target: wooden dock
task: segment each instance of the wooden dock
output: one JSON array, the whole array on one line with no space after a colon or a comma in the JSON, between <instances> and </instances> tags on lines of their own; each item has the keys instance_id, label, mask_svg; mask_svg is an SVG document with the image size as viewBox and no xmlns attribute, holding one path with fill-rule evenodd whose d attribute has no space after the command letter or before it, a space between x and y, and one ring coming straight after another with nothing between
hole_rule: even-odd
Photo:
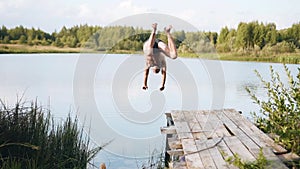
<instances>
[{"instance_id":1,"label":"wooden dock","mask_svg":"<svg viewBox=\"0 0 300 169\"><path fill-rule=\"evenodd\" d=\"M237 111L232 109L224 109L226 110L204 111L173 111L170 113L166 113L167 121L168 122L167 127L162 127L161 132L167 135L167 140L166 151L170 161L169 166L171 168L186 169L204 169L209 168L213 169L232 168L238 168L224 161L235 154L238 154L242 161L252 162L256 160L261 150L268 161L270 161L268 168L281 169L287 168L281 160L292 158L293 154L288 153L284 148L277 144L267 135L260 130Z\"/></svg>"}]
</instances>

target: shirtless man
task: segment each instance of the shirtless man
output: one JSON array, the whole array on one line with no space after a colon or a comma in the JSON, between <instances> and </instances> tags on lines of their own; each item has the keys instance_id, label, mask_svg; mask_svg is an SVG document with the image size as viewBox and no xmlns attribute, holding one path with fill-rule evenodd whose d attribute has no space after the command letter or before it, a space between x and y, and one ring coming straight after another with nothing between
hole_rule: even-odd
<instances>
[{"instance_id":1,"label":"shirtless man","mask_svg":"<svg viewBox=\"0 0 300 169\"><path fill-rule=\"evenodd\" d=\"M164 29L167 36L168 42L168 44L166 44L162 41L160 39L156 39L155 34L156 36L157 23L151 24L153 29L151 34L148 40L144 43L143 48L144 53L146 58L146 66L144 74L144 84L143 89L146 90L148 89L147 82L150 68L152 67L154 73L159 73L161 70L162 76L162 85L160 88L161 91L163 91L165 87L166 75L166 63L165 56L166 56L172 59L176 59L177 57L177 52L175 44L173 39L170 33L172 26L171 25Z\"/></svg>"}]
</instances>

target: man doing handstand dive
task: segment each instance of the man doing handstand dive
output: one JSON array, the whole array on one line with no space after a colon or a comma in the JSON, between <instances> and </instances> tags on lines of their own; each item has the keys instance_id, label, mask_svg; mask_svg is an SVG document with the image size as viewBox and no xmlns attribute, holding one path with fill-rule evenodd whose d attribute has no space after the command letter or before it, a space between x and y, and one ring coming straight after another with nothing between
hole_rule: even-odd
<instances>
[{"instance_id":1,"label":"man doing handstand dive","mask_svg":"<svg viewBox=\"0 0 300 169\"><path fill-rule=\"evenodd\" d=\"M175 44L173 39L170 33L172 26L171 25L165 28L164 29L167 36L168 42L168 44L165 44L162 40L158 39L156 39L155 34L156 36L157 23L155 23L151 25L153 29L151 34L148 40L144 43L143 48L144 53L146 58L146 66L144 74L144 84L143 89L146 90L148 89L147 82L150 68L152 67L154 73L159 73L161 70L162 76L162 85L160 88L161 91L163 91L165 87L166 75L166 63L165 56L166 56L172 59L176 59L177 57L177 52Z\"/></svg>"}]
</instances>

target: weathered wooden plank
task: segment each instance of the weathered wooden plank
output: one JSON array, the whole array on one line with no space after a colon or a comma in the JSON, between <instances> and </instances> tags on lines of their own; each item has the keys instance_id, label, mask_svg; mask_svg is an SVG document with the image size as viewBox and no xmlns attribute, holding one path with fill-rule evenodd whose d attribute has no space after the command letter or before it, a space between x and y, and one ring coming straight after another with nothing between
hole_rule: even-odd
<instances>
[{"instance_id":1,"label":"weathered wooden plank","mask_svg":"<svg viewBox=\"0 0 300 169\"><path fill-rule=\"evenodd\" d=\"M185 118L183 112L179 111L173 111L171 115L172 115L172 118L174 122L174 124L176 127L176 131L178 135L178 136L180 139L189 138L193 138L193 136L189 127L188 123Z\"/></svg>"},{"instance_id":2,"label":"weathered wooden plank","mask_svg":"<svg viewBox=\"0 0 300 169\"><path fill-rule=\"evenodd\" d=\"M265 143L251 131L248 131L250 130L246 128L243 130L242 131L240 126L239 126L230 119L226 114L228 110L223 110L222 113L220 113L218 117L224 122L224 124L227 128L233 134L238 136L241 137L240 135L244 135L245 134L256 144L260 147L264 147L268 144ZM242 115L237 112L236 114L237 116L241 116ZM244 119L240 121L243 123L245 119Z\"/></svg>"},{"instance_id":3,"label":"weathered wooden plank","mask_svg":"<svg viewBox=\"0 0 300 169\"><path fill-rule=\"evenodd\" d=\"M273 148L273 152L277 154L287 153L287 150L278 144L276 144L274 140L267 135L262 131L259 129L254 125L253 125L248 128L252 130L254 135L258 137L269 146Z\"/></svg>"},{"instance_id":4,"label":"weathered wooden plank","mask_svg":"<svg viewBox=\"0 0 300 169\"><path fill-rule=\"evenodd\" d=\"M255 161L255 158L247 149L242 143L236 136L232 136L230 137L224 137L225 142L230 150L234 153L236 153L240 156L242 160L252 162L250 161Z\"/></svg>"},{"instance_id":5,"label":"weathered wooden plank","mask_svg":"<svg viewBox=\"0 0 300 169\"><path fill-rule=\"evenodd\" d=\"M251 135L251 139L253 136L253 138L258 137L269 146L273 148L275 153L285 153L288 151L281 146L275 143L273 139L272 139L267 135L257 128L256 126L246 119L236 111L233 109L228 109L228 110L223 112L235 123L245 132L249 135Z\"/></svg>"},{"instance_id":6,"label":"weathered wooden plank","mask_svg":"<svg viewBox=\"0 0 300 169\"><path fill-rule=\"evenodd\" d=\"M245 133L241 132L241 134L237 135L237 137L248 150L256 159L258 156L260 151L260 147L254 142L252 141L254 140L250 140L252 139L248 137Z\"/></svg>"},{"instance_id":7,"label":"weathered wooden plank","mask_svg":"<svg viewBox=\"0 0 300 169\"><path fill-rule=\"evenodd\" d=\"M233 157L233 153L231 151L225 143L224 138L217 146L218 150L222 156L224 160L224 162L227 158L232 157ZM237 169L239 168L233 165L228 163L227 164L230 169Z\"/></svg>"},{"instance_id":8,"label":"weathered wooden plank","mask_svg":"<svg viewBox=\"0 0 300 169\"><path fill-rule=\"evenodd\" d=\"M258 156L260 150L260 146L253 141L249 136L237 127L234 127L235 124L229 119L228 118L226 115L222 114L221 115L222 111L221 111L218 117L221 119L223 119L226 124L225 125L229 128L231 132L233 132L238 139L242 142L253 156L256 157ZM240 115L239 113L238 115Z\"/></svg>"},{"instance_id":9,"label":"weathered wooden plank","mask_svg":"<svg viewBox=\"0 0 300 169\"><path fill-rule=\"evenodd\" d=\"M225 111L226 116L223 116L223 119L226 119L231 118L228 120L231 120L237 125L240 130L233 130L235 133L237 137L247 148L252 155L256 158L257 158L260 151L260 148L263 148L263 153L265 157L269 160L273 161L275 163L281 163L276 165L278 166L273 166L272 168L276 167L276 168L280 167L284 168L284 165L283 165L275 154L267 150L266 144L261 141L256 135L245 126L243 125L245 121L249 121L241 116L239 112L234 112L234 116L233 118L232 113L229 117L227 116L228 112L229 111ZM237 117L241 117L243 118L239 118L237 121Z\"/></svg>"},{"instance_id":10,"label":"weathered wooden plank","mask_svg":"<svg viewBox=\"0 0 300 169\"><path fill-rule=\"evenodd\" d=\"M291 152L289 153L278 155L279 158L283 161L289 162L294 161L300 161L300 157L296 154Z\"/></svg>"},{"instance_id":11,"label":"weathered wooden plank","mask_svg":"<svg viewBox=\"0 0 300 169\"><path fill-rule=\"evenodd\" d=\"M188 169L186 165L186 162L183 161L179 162L175 161L177 162L172 162L169 164L169 168L172 169Z\"/></svg>"},{"instance_id":12,"label":"weathered wooden plank","mask_svg":"<svg viewBox=\"0 0 300 169\"><path fill-rule=\"evenodd\" d=\"M184 153L183 149L176 149L174 150L168 150L167 153L172 156L182 156Z\"/></svg>"},{"instance_id":13,"label":"weathered wooden plank","mask_svg":"<svg viewBox=\"0 0 300 169\"><path fill-rule=\"evenodd\" d=\"M213 158L217 158L213 156L211 156L209 149L210 149L214 146L215 142L214 143L212 139L208 140L197 140L195 141L196 143L197 148L199 152L199 155L201 159L204 166L204 168L217 168L217 167L213 159Z\"/></svg>"},{"instance_id":14,"label":"weathered wooden plank","mask_svg":"<svg viewBox=\"0 0 300 169\"><path fill-rule=\"evenodd\" d=\"M177 132L176 131L176 127L174 126L169 126L167 127L161 127L160 129L162 134L176 134Z\"/></svg>"},{"instance_id":15,"label":"weathered wooden plank","mask_svg":"<svg viewBox=\"0 0 300 169\"><path fill-rule=\"evenodd\" d=\"M249 137L255 141L257 141L257 145L258 144L262 147L268 144L264 143L266 142L261 142L261 139L257 140L257 138L259 138L250 128L254 126L254 127L256 126L251 123L236 111L232 110L233 109L229 109L225 111L224 112L225 116L227 116L233 123L237 125L240 130L246 133ZM248 125L244 125L247 124L247 123L249 122L249 124Z\"/></svg>"},{"instance_id":16,"label":"weathered wooden plank","mask_svg":"<svg viewBox=\"0 0 300 169\"><path fill-rule=\"evenodd\" d=\"M209 119L211 115L210 112L206 111L197 111L199 112L195 113L195 119L196 119L203 130L204 134L205 134L206 138L217 138L218 136L215 132L215 127L210 123L210 119Z\"/></svg>"},{"instance_id":17,"label":"weathered wooden plank","mask_svg":"<svg viewBox=\"0 0 300 169\"><path fill-rule=\"evenodd\" d=\"M218 126L213 126L217 121L217 124L219 120L216 116L214 111L212 112L207 112L203 113L198 111L196 112L185 112L185 118L189 121L190 126L192 131L195 131L195 129L202 130L202 127L201 127L199 122L205 119L206 123L209 123L207 127L208 130L210 128L212 132L216 131L217 135L214 135L215 137L218 136L223 136L222 131L219 131L223 129ZM221 154L216 147L205 150L199 152L200 157L205 168L227 168L227 165L223 158ZM212 139L208 140L207 139L204 135L202 135L202 139L198 140L195 141L197 146L198 150L209 148L211 146L215 144L213 140ZM212 152L214 156L212 156L210 152ZM211 122L212 120L214 123L213 125ZM224 126L224 128L228 134L229 134L225 128ZM202 119L196 119L200 117ZM208 135L213 136L213 134ZM205 116L200 116L203 115Z\"/></svg>"},{"instance_id":18,"label":"weathered wooden plank","mask_svg":"<svg viewBox=\"0 0 300 169\"><path fill-rule=\"evenodd\" d=\"M180 121L180 122L178 121L176 122L174 122L174 123L176 127L176 131L179 139L193 138L193 136L191 132L187 122Z\"/></svg>"},{"instance_id":19,"label":"weathered wooden plank","mask_svg":"<svg viewBox=\"0 0 300 169\"><path fill-rule=\"evenodd\" d=\"M265 148L262 148L262 151L265 158L266 156L266 158L269 162L267 168L274 169L287 169L287 168L282 162L279 158L279 157L276 156L271 149L272 148L267 147L263 147Z\"/></svg>"},{"instance_id":20,"label":"weathered wooden plank","mask_svg":"<svg viewBox=\"0 0 300 169\"><path fill-rule=\"evenodd\" d=\"M200 126L194 116L195 114L195 112L193 112L185 111L184 114L184 116L186 120L187 121L189 122L189 126L192 132L203 132L202 128Z\"/></svg>"},{"instance_id":21,"label":"weathered wooden plank","mask_svg":"<svg viewBox=\"0 0 300 169\"><path fill-rule=\"evenodd\" d=\"M220 152L217 148L218 147L214 147L210 149L209 150L210 154L212 157L215 164L218 169L225 168L223 169L229 168L229 167L228 163L224 160Z\"/></svg>"},{"instance_id":22,"label":"weathered wooden plank","mask_svg":"<svg viewBox=\"0 0 300 169\"><path fill-rule=\"evenodd\" d=\"M284 165L274 153L268 147L276 148L280 150L276 145L274 141L236 111L231 109L225 109L227 110L209 111L173 111L170 113L166 113L166 116L174 122L174 128L167 128L166 131L177 133L179 139L171 138L168 139L168 146L172 149L170 150L166 151L172 155L179 155L184 154L186 165L185 165L184 161L176 162L171 163L174 165L179 165L175 168L237 168L225 162L225 158L233 156L233 153L237 153L243 161L253 161L257 158L261 147L265 157L273 162L268 167L277 169L282 168L286 168ZM224 153L228 156L223 157ZM218 144L215 143L219 140ZM223 137L224 139L220 141Z\"/></svg>"},{"instance_id":23,"label":"weathered wooden plank","mask_svg":"<svg viewBox=\"0 0 300 169\"><path fill-rule=\"evenodd\" d=\"M228 130L227 130L223 124L223 122L220 118L219 120L218 114L220 114L220 111L209 111L209 117L208 122L212 127L214 130L213 132L219 137L227 136L231 136L231 135Z\"/></svg>"},{"instance_id":24,"label":"weathered wooden plank","mask_svg":"<svg viewBox=\"0 0 300 169\"><path fill-rule=\"evenodd\" d=\"M188 122L189 122L189 126L192 133L194 139L206 140L207 139L199 123L195 117L195 113L196 113L198 112L193 112L187 111L189 112L185 112L185 117Z\"/></svg>"},{"instance_id":25,"label":"weathered wooden plank","mask_svg":"<svg viewBox=\"0 0 300 169\"><path fill-rule=\"evenodd\" d=\"M203 164L199 155L199 153L193 153L197 151L198 151L197 147L196 147L194 139L183 139L182 142L183 149L185 154L185 160L187 164L187 167L191 169L195 169L204 168Z\"/></svg>"},{"instance_id":26,"label":"weathered wooden plank","mask_svg":"<svg viewBox=\"0 0 300 169\"><path fill-rule=\"evenodd\" d=\"M246 147L249 151L254 157L257 157L259 153L260 147L252 140L242 131L229 119L223 114L222 116L221 112L218 117L224 121L224 125L242 142L242 144L246 146Z\"/></svg>"},{"instance_id":27,"label":"weathered wooden plank","mask_svg":"<svg viewBox=\"0 0 300 169\"><path fill-rule=\"evenodd\" d=\"M238 134L239 130L236 124L231 121L224 113L221 109L220 112L217 114L216 114L219 120L221 120L223 123L224 128L225 128L230 135L228 136L233 136Z\"/></svg>"},{"instance_id":28,"label":"weathered wooden plank","mask_svg":"<svg viewBox=\"0 0 300 169\"><path fill-rule=\"evenodd\" d=\"M171 115L174 122L177 121L177 122L182 121L186 121L184 115L181 111L172 111Z\"/></svg>"},{"instance_id":29,"label":"weathered wooden plank","mask_svg":"<svg viewBox=\"0 0 300 169\"><path fill-rule=\"evenodd\" d=\"M199 154L200 157L204 166L204 168L216 168L215 164L210 154L209 149L206 144L206 143L208 140L203 141L201 140L195 140L196 144Z\"/></svg>"},{"instance_id":30,"label":"weathered wooden plank","mask_svg":"<svg viewBox=\"0 0 300 169\"><path fill-rule=\"evenodd\" d=\"M176 138L168 138L168 142L167 140L170 149L182 149L182 146L181 141Z\"/></svg>"}]
</instances>

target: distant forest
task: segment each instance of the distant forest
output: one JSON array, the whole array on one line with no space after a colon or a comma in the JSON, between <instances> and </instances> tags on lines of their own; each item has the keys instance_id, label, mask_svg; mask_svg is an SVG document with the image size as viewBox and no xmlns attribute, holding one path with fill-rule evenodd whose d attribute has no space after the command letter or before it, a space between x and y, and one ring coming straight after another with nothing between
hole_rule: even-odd
<instances>
[{"instance_id":1,"label":"distant forest","mask_svg":"<svg viewBox=\"0 0 300 169\"><path fill-rule=\"evenodd\" d=\"M194 32L179 31L171 32L174 38L179 52L185 53L202 52L212 52L216 50L222 53L253 51L257 52L280 53L291 53L299 51L300 47L300 22L292 25L291 27L285 29L277 30L275 23L260 23L257 21L247 23L241 22L236 29L225 27L221 29L219 33L215 32L206 32L202 31ZM23 26L19 26L9 29L5 26L0 27L0 44L26 44L32 46L34 45L63 47L78 48L87 48L99 51L140 51L144 42L148 39L151 31L136 27L136 28L128 26L115 26L105 27L84 25L80 25L69 28L64 27L58 32L48 33L39 29L31 28L24 28ZM158 32L158 38L166 41L166 36L162 32Z\"/></svg>"}]
</instances>

